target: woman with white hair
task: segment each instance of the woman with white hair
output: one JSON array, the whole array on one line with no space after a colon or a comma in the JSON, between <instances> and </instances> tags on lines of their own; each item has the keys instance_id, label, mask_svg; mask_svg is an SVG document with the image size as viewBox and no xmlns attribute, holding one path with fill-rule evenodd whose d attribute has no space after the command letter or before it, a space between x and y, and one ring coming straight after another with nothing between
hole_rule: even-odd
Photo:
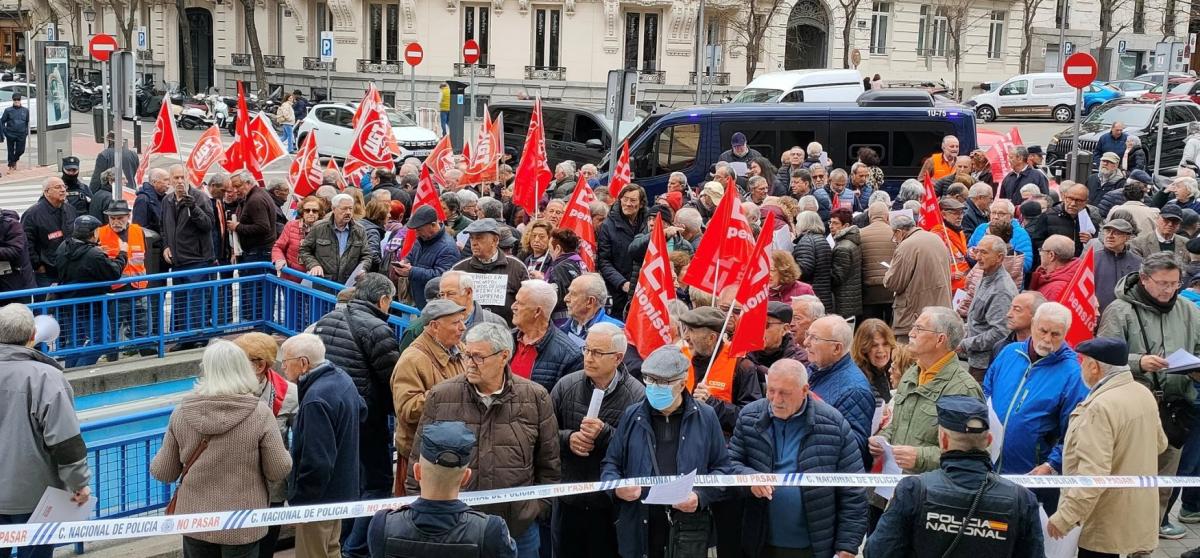
<instances>
[{"instance_id":1,"label":"woman with white hair","mask_svg":"<svg viewBox=\"0 0 1200 558\"><path fill-rule=\"evenodd\" d=\"M832 248L826 237L825 226L816 212L804 211L797 218L797 236L792 254L801 271L800 279L810 284L826 308L834 308L834 301L831 283Z\"/></svg>"},{"instance_id":2,"label":"woman with white hair","mask_svg":"<svg viewBox=\"0 0 1200 558\"><path fill-rule=\"evenodd\" d=\"M1121 163L1120 168L1127 175L1134 170L1140 170L1145 171L1147 166L1148 154L1139 137L1131 134L1126 141L1126 149Z\"/></svg>"},{"instance_id":3,"label":"woman with white hair","mask_svg":"<svg viewBox=\"0 0 1200 558\"><path fill-rule=\"evenodd\" d=\"M263 508L269 504L268 484L284 480L290 473L292 462L271 409L259 399L260 386L247 354L235 344L222 340L213 340L202 356L200 378L194 389L173 411L160 449L151 464L151 474L161 482L179 482L167 512L180 514ZM268 533L265 527L195 533L183 537L183 554L185 558L216 556L235 557L257 556L259 541Z\"/></svg>"},{"instance_id":4,"label":"woman with white hair","mask_svg":"<svg viewBox=\"0 0 1200 558\"><path fill-rule=\"evenodd\" d=\"M903 182L895 200L892 205L892 210L900 210L904 208L905 202L914 200L919 202L923 200L925 193L925 187L921 182L915 179L908 179Z\"/></svg>"}]
</instances>

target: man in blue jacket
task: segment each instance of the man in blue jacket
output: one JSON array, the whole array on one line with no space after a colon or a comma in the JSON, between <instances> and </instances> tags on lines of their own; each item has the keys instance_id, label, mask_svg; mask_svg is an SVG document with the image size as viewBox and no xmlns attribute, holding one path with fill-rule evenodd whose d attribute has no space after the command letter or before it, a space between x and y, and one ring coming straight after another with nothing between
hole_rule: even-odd
<instances>
[{"instance_id":1,"label":"man in blue jacket","mask_svg":"<svg viewBox=\"0 0 1200 558\"><path fill-rule=\"evenodd\" d=\"M700 475L728 473L730 465L724 437L715 413L709 406L697 403L683 387L690 363L678 347L667 345L652 352L643 363L642 374L646 385L645 400L632 405L625 410L611 439L601 472L601 481L661 475L679 475L694 471ZM647 490L635 485L615 489L619 536L618 549L623 558L662 558L669 546L676 558L705 558L713 532L709 506L722 498L723 489L714 487L695 487L684 502L672 506L643 504L639 502ZM671 540L672 525L677 536Z\"/></svg>"},{"instance_id":2,"label":"man in blue jacket","mask_svg":"<svg viewBox=\"0 0 1200 558\"><path fill-rule=\"evenodd\" d=\"M989 221L975 228L968 242L968 248L974 248L985 235L990 234L990 228L992 224L1007 222L1012 224L1013 232L1011 242L1013 249L1024 256L1024 272L1027 276L1033 269L1033 262L1034 252L1031 239L1029 234L1021 223L1014 221L1015 208L1010 200L1001 198L992 202L989 211Z\"/></svg>"},{"instance_id":3,"label":"man in blue jacket","mask_svg":"<svg viewBox=\"0 0 1200 558\"><path fill-rule=\"evenodd\" d=\"M1063 305L1048 301L1037 309L1032 324L1031 336L1027 341L1008 344L989 366L982 386L985 397L991 400L994 410L1004 427L1003 437L994 443L1001 445L1001 452L996 464L999 474L1057 475L1062 469L1062 443L1066 433L1070 413L1090 394L1080 375L1080 365L1075 352L1063 341L1072 321L1071 312ZM1057 509L1058 489L1039 489L1034 492L1051 516Z\"/></svg>"},{"instance_id":4,"label":"man in blue jacket","mask_svg":"<svg viewBox=\"0 0 1200 558\"><path fill-rule=\"evenodd\" d=\"M394 273L401 277L408 277L410 292L415 307L422 308L426 303L423 286L432 278L439 277L461 259L458 249L453 238L446 233L437 217L436 208L427 205L416 208L406 226L416 234L417 240L407 258L392 263Z\"/></svg>"},{"instance_id":5,"label":"man in blue jacket","mask_svg":"<svg viewBox=\"0 0 1200 558\"><path fill-rule=\"evenodd\" d=\"M22 106L22 96L18 94L12 96L12 105L4 110L0 118L0 132L8 147L8 155L7 159L8 171L12 172L16 170L16 164L25 151L26 140L29 133L29 123L30 117L28 108Z\"/></svg>"},{"instance_id":6,"label":"man in blue jacket","mask_svg":"<svg viewBox=\"0 0 1200 558\"><path fill-rule=\"evenodd\" d=\"M299 334L285 341L281 347L283 370L288 379L298 384L299 392L299 406L293 423L291 496L287 499L292 506L353 501L359 498L360 492L358 451L360 424L367 415L366 405L351 379L344 371L325 360L325 348L320 338L311 334ZM295 534L297 557L327 556L327 549L337 549L335 556L340 556L341 519L297 524Z\"/></svg>"},{"instance_id":7,"label":"man in blue jacket","mask_svg":"<svg viewBox=\"0 0 1200 558\"><path fill-rule=\"evenodd\" d=\"M841 316L829 315L812 322L804 341L811 365L809 379L812 391L825 402L839 411L848 422L865 466L869 466L871 459L867 443L875 407L875 398L865 375L849 355L853 339L853 329Z\"/></svg>"},{"instance_id":8,"label":"man in blue jacket","mask_svg":"<svg viewBox=\"0 0 1200 558\"><path fill-rule=\"evenodd\" d=\"M1119 160L1123 159L1129 137L1124 131L1125 127L1124 122L1117 121L1112 124L1109 133L1103 134L1097 139L1097 143L1095 147L1092 151L1093 155L1092 169L1098 169L1103 155L1109 152L1114 153Z\"/></svg>"},{"instance_id":9,"label":"man in blue jacket","mask_svg":"<svg viewBox=\"0 0 1200 558\"><path fill-rule=\"evenodd\" d=\"M860 473L864 471L861 455L849 425L837 410L811 395L807 372L802 362L782 358L770 367L767 378L766 398L752 403L741 411L730 445L731 461L736 474L777 473ZM766 485L749 488L754 498L747 501L741 527L743 553L747 556L798 556L806 550L811 556L854 558L867 530L867 508L865 489L858 487L777 487Z\"/></svg>"}]
</instances>

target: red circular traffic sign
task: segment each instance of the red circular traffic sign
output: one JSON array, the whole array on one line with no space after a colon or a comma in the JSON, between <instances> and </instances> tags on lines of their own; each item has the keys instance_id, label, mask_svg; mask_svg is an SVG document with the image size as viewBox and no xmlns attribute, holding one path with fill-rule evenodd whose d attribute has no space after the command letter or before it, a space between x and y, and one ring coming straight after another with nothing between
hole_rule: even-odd
<instances>
[{"instance_id":1,"label":"red circular traffic sign","mask_svg":"<svg viewBox=\"0 0 1200 558\"><path fill-rule=\"evenodd\" d=\"M410 66L414 67L420 64L423 59L423 49L420 44L416 42L412 42L406 46L404 53L406 63Z\"/></svg>"},{"instance_id":2,"label":"red circular traffic sign","mask_svg":"<svg viewBox=\"0 0 1200 558\"><path fill-rule=\"evenodd\" d=\"M110 58L113 52L117 51L117 41L112 35L102 34L97 34L89 42L89 51L92 57L98 61L107 62Z\"/></svg>"},{"instance_id":3,"label":"red circular traffic sign","mask_svg":"<svg viewBox=\"0 0 1200 558\"><path fill-rule=\"evenodd\" d=\"M473 39L468 39L463 46L463 58L465 63L470 64L475 64L479 61L480 51L478 43Z\"/></svg>"},{"instance_id":4,"label":"red circular traffic sign","mask_svg":"<svg viewBox=\"0 0 1200 558\"><path fill-rule=\"evenodd\" d=\"M1067 58L1063 68L1063 75L1066 82L1073 87L1077 89L1082 89L1092 83L1098 75L1098 68L1097 61L1088 53L1080 52L1074 54Z\"/></svg>"}]
</instances>

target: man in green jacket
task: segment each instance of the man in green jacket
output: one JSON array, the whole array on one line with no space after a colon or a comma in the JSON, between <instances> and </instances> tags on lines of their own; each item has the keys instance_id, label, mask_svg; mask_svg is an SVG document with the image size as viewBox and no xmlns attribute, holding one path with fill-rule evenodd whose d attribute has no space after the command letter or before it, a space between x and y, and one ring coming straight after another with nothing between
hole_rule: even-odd
<instances>
[{"instance_id":1,"label":"man in green jacket","mask_svg":"<svg viewBox=\"0 0 1200 558\"><path fill-rule=\"evenodd\" d=\"M1129 346L1129 364L1135 379L1156 393L1161 391L1163 400L1195 401L1196 395L1191 379L1187 375L1160 373L1168 367L1166 357L1180 348L1192 354L1200 353L1200 308L1186 300L1180 301L1178 295L1183 272L1180 263L1172 252L1159 252L1146 256L1139 272L1128 275L1115 286L1116 300L1107 307L1102 316L1097 336L1124 338ZM1168 434L1169 448L1159 456L1160 476L1174 476L1178 468L1181 447L1186 435L1173 435L1177 426L1186 427L1191 425L1175 425L1163 423L1163 428ZM1160 510L1163 520L1160 537L1171 539L1182 538L1186 531L1166 520L1166 515L1171 489L1160 489Z\"/></svg>"}]
</instances>

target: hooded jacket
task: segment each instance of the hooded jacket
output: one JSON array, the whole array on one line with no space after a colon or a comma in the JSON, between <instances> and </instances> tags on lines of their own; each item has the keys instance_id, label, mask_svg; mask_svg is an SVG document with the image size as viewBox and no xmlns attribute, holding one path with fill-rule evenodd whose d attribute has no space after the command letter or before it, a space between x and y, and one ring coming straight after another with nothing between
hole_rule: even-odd
<instances>
[{"instance_id":1,"label":"hooded jacket","mask_svg":"<svg viewBox=\"0 0 1200 558\"><path fill-rule=\"evenodd\" d=\"M26 289L35 288L35 283L24 229L21 225L18 214L14 211L6 209L0 211L0 292L8 292Z\"/></svg>"},{"instance_id":2,"label":"hooded jacket","mask_svg":"<svg viewBox=\"0 0 1200 558\"><path fill-rule=\"evenodd\" d=\"M832 250L831 269L831 284L834 294L836 313L844 317L856 316L862 313L862 257L860 232L856 226L850 226L841 230L835 237L835 244Z\"/></svg>"},{"instance_id":3,"label":"hooded jacket","mask_svg":"<svg viewBox=\"0 0 1200 558\"><path fill-rule=\"evenodd\" d=\"M1061 267L1051 272L1046 272L1044 267L1038 267L1032 274L1029 285L1029 290L1035 290L1041 292L1048 301L1058 301L1069 286L1082 262L1082 258L1076 257Z\"/></svg>"},{"instance_id":4,"label":"hooded jacket","mask_svg":"<svg viewBox=\"0 0 1200 558\"><path fill-rule=\"evenodd\" d=\"M1139 274L1135 271L1119 281L1114 290L1116 298L1102 314L1097 335L1122 338L1128 342L1129 365L1134 374L1134 379L1148 387L1159 381L1167 394L1184 395L1195 401L1195 389L1191 380L1186 375L1143 372L1140 359L1148 353L1164 357L1181 348L1192 354L1200 353L1200 307L1185 300L1175 300L1170 311L1165 313L1139 292Z\"/></svg>"},{"instance_id":5,"label":"hooded jacket","mask_svg":"<svg viewBox=\"0 0 1200 558\"><path fill-rule=\"evenodd\" d=\"M407 259L412 266L409 281L410 294L413 298L414 306L418 308L423 308L427 302L425 297L424 290L426 284L435 277L439 277L461 259L459 252L454 240L445 230L441 230L432 239L426 240L416 239L412 249ZM416 236L415 231L411 230L407 233Z\"/></svg>"}]
</instances>

